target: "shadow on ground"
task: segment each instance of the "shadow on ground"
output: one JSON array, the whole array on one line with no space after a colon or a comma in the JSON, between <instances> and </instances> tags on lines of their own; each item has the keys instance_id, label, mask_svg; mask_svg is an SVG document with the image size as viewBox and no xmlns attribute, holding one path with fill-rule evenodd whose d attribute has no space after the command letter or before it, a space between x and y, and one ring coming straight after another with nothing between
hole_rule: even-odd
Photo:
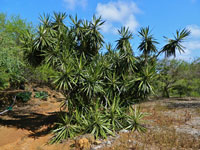
<instances>
[{"instance_id":1,"label":"shadow on ground","mask_svg":"<svg viewBox=\"0 0 200 150\"><path fill-rule=\"evenodd\" d=\"M1 126L14 127L20 129L25 129L31 132L29 135L30 137L34 137L35 138L47 135L53 128L54 123L56 122L60 113L61 112L51 112L47 114L43 114L32 112L28 114L23 115L22 112L18 111L13 111L6 115L9 117L0 118L0 124Z\"/></svg>"},{"instance_id":2,"label":"shadow on ground","mask_svg":"<svg viewBox=\"0 0 200 150\"><path fill-rule=\"evenodd\" d=\"M167 106L169 109L182 108L200 108L200 102L193 102L187 103L189 102L185 103L181 101L179 102L168 102Z\"/></svg>"}]
</instances>

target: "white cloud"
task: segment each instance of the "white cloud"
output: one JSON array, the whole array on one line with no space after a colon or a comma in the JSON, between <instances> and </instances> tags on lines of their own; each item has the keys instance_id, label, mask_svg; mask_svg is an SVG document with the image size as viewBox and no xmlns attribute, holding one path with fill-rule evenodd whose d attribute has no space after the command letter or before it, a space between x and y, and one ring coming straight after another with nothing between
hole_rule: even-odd
<instances>
[{"instance_id":1,"label":"white cloud","mask_svg":"<svg viewBox=\"0 0 200 150\"><path fill-rule=\"evenodd\" d=\"M74 9L78 6L82 6L80 7L85 8L87 4L87 0L63 0L65 4L66 8L73 10Z\"/></svg>"},{"instance_id":2,"label":"white cloud","mask_svg":"<svg viewBox=\"0 0 200 150\"><path fill-rule=\"evenodd\" d=\"M115 34L117 29L109 22L105 22L102 27L102 31L106 33L110 32L111 33Z\"/></svg>"},{"instance_id":3,"label":"white cloud","mask_svg":"<svg viewBox=\"0 0 200 150\"><path fill-rule=\"evenodd\" d=\"M193 54L195 53L193 52L200 51L200 27L197 25L189 25L188 24L187 29L191 31L191 35L190 36L187 40L187 41L183 43L183 45L185 48L185 53L179 54L177 54L177 58L182 59L188 61L189 61L193 58L191 57L197 57Z\"/></svg>"},{"instance_id":4,"label":"white cloud","mask_svg":"<svg viewBox=\"0 0 200 150\"><path fill-rule=\"evenodd\" d=\"M192 59L191 52L190 50L186 48L185 50L184 48L184 53L180 53L178 52L176 57L177 59L181 59L186 61L190 61Z\"/></svg>"},{"instance_id":5,"label":"white cloud","mask_svg":"<svg viewBox=\"0 0 200 150\"><path fill-rule=\"evenodd\" d=\"M191 0L192 3L194 3L198 0Z\"/></svg>"},{"instance_id":6,"label":"white cloud","mask_svg":"<svg viewBox=\"0 0 200 150\"><path fill-rule=\"evenodd\" d=\"M191 35L193 38L198 37L200 37L200 26L194 25L188 25L187 28L191 31Z\"/></svg>"},{"instance_id":7,"label":"white cloud","mask_svg":"<svg viewBox=\"0 0 200 150\"><path fill-rule=\"evenodd\" d=\"M192 50L198 50L196 49L200 50L200 40L196 40L194 41L195 40L191 40L189 41L184 43L184 45L187 49Z\"/></svg>"},{"instance_id":8,"label":"white cloud","mask_svg":"<svg viewBox=\"0 0 200 150\"><path fill-rule=\"evenodd\" d=\"M134 15L130 15L125 25L126 26L130 28L130 29L134 31L139 25L139 24L136 19Z\"/></svg>"},{"instance_id":9,"label":"white cloud","mask_svg":"<svg viewBox=\"0 0 200 150\"><path fill-rule=\"evenodd\" d=\"M131 1L130 2L126 1L122 1L118 0L120 1L114 2L112 1L104 4L102 3L98 3L97 6L96 11L98 16L102 16L103 19L107 21L106 22L103 28L103 31L106 32L116 32L116 26L124 26L129 27L129 29L134 32L139 25L139 24L134 15L141 12L135 3Z\"/></svg>"},{"instance_id":10,"label":"white cloud","mask_svg":"<svg viewBox=\"0 0 200 150\"><path fill-rule=\"evenodd\" d=\"M184 46L191 51L192 50L200 50L200 26L196 25L192 24L194 25L188 25L187 28L188 29L192 32L191 33L189 40L188 38L188 41L184 42Z\"/></svg>"},{"instance_id":11,"label":"white cloud","mask_svg":"<svg viewBox=\"0 0 200 150\"><path fill-rule=\"evenodd\" d=\"M183 44L183 45L185 48L185 53L180 53L182 54L177 53L177 58L182 59L187 61L191 61L192 59L192 58L196 57L195 53L198 51L200 51L200 26L196 25L189 25L188 24L187 29L191 31L191 35L189 37Z\"/></svg>"}]
</instances>

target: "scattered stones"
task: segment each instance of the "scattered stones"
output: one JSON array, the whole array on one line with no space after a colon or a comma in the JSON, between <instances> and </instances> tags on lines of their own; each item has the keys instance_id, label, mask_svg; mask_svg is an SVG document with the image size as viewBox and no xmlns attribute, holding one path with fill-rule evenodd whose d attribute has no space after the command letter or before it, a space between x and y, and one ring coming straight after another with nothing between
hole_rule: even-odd
<instances>
[{"instance_id":1,"label":"scattered stones","mask_svg":"<svg viewBox=\"0 0 200 150\"><path fill-rule=\"evenodd\" d=\"M91 145L88 139L86 138L79 138L81 139L76 139L75 143L75 147L80 150L89 150L91 146Z\"/></svg>"},{"instance_id":2,"label":"scattered stones","mask_svg":"<svg viewBox=\"0 0 200 150\"><path fill-rule=\"evenodd\" d=\"M86 134L79 137L88 139L91 144L93 144L95 142L95 138L93 134Z\"/></svg>"},{"instance_id":3,"label":"scattered stones","mask_svg":"<svg viewBox=\"0 0 200 150\"><path fill-rule=\"evenodd\" d=\"M103 143L101 142L103 141L97 140L93 143L96 145L99 145Z\"/></svg>"},{"instance_id":4,"label":"scattered stones","mask_svg":"<svg viewBox=\"0 0 200 150\"><path fill-rule=\"evenodd\" d=\"M90 149L93 150L97 150L103 148L103 145L97 145L99 146L94 146Z\"/></svg>"},{"instance_id":5,"label":"scattered stones","mask_svg":"<svg viewBox=\"0 0 200 150\"><path fill-rule=\"evenodd\" d=\"M107 145L111 145L112 144L111 141L107 141L106 143Z\"/></svg>"},{"instance_id":6,"label":"scattered stones","mask_svg":"<svg viewBox=\"0 0 200 150\"><path fill-rule=\"evenodd\" d=\"M118 132L120 133L128 133L129 131L130 130L123 129Z\"/></svg>"},{"instance_id":7,"label":"scattered stones","mask_svg":"<svg viewBox=\"0 0 200 150\"><path fill-rule=\"evenodd\" d=\"M78 149L83 150L87 150L88 149L89 150L91 146L91 144L95 143L95 140L94 135L90 134L86 134L81 136L80 136L75 139L75 147Z\"/></svg>"}]
</instances>

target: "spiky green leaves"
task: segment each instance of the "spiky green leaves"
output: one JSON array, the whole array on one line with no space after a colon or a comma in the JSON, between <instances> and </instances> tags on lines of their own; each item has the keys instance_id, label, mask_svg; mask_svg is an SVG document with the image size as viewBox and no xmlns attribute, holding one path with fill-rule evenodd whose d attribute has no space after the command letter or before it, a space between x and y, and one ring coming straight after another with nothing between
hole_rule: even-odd
<instances>
[{"instance_id":1,"label":"spiky green leaves","mask_svg":"<svg viewBox=\"0 0 200 150\"><path fill-rule=\"evenodd\" d=\"M182 44L182 43L185 39L187 37L190 35L190 31L186 29L182 29L184 30L178 30L176 31L176 35L174 35L174 39L170 39L166 37L164 38L167 39L168 43L162 48L161 52L164 52L166 57L168 57L172 56L176 57L176 50L180 51L178 52L180 53L184 52L185 47Z\"/></svg>"},{"instance_id":2,"label":"spiky green leaves","mask_svg":"<svg viewBox=\"0 0 200 150\"><path fill-rule=\"evenodd\" d=\"M155 70L155 66L148 66L144 67L141 71L139 76L136 80L136 84L138 88L137 93L140 96L145 99L150 93L153 93L153 88L151 83L153 82L156 76Z\"/></svg>"},{"instance_id":3,"label":"spiky green leaves","mask_svg":"<svg viewBox=\"0 0 200 150\"><path fill-rule=\"evenodd\" d=\"M117 40L117 43L116 48L121 51L119 52L122 54L127 53L131 53L131 54L133 53L132 48L130 42L130 41L133 37L133 35L129 30L129 28L122 27L121 30L118 30L119 36L120 34L120 38L121 39Z\"/></svg>"},{"instance_id":4,"label":"spiky green leaves","mask_svg":"<svg viewBox=\"0 0 200 150\"><path fill-rule=\"evenodd\" d=\"M51 144L56 143L68 138L72 138L76 136L78 132L79 133L81 131L81 127L75 123L73 123L73 119L75 118L68 116L67 114L65 115L61 115L60 118L60 123L59 121L56 125L56 129L52 131L54 134L54 136L52 138L49 143Z\"/></svg>"},{"instance_id":5,"label":"spiky green leaves","mask_svg":"<svg viewBox=\"0 0 200 150\"><path fill-rule=\"evenodd\" d=\"M134 109L131 107L123 107L121 106L119 97L115 96L115 97L112 104L106 109L101 105L100 105L98 100L94 106L95 107L91 107L86 111L76 109L73 113L73 114L68 113L70 114L61 115L60 117L60 121L56 124L56 128L57 129L53 130L54 136L51 140L50 142L51 144L59 142L63 140L63 139L72 138L76 136L81 134L85 134L89 133L94 135L96 139L99 138L107 138L108 135L114 135L114 133L118 132L123 129L127 129L133 131L137 131L142 132L146 131L146 129L143 124L144 123L142 119L143 119L147 114L140 112L140 110L136 108Z\"/></svg>"},{"instance_id":6,"label":"spiky green leaves","mask_svg":"<svg viewBox=\"0 0 200 150\"><path fill-rule=\"evenodd\" d=\"M131 106L129 109L130 113L127 117L128 127L125 129L129 129L133 131L144 132L146 131L146 129L143 124L144 123L142 119L148 114L144 113L141 113L139 109L138 109L136 106L134 110Z\"/></svg>"},{"instance_id":7,"label":"spiky green leaves","mask_svg":"<svg viewBox=\"0 0 200 150\"><path fill-rule=\"evenodd\" d=\"M138 31L139 35L140 39L141 37L141 42L139 46L138 47L139 50L143 53L145 60L145 65L147 64L148 58L150 54L157 52L156 44L158 44L158 43L155 39L151 33L151 32L149 28L150 27L145 27L147 28L141 28L139 32Z\"/></svg>"}]
</instances>

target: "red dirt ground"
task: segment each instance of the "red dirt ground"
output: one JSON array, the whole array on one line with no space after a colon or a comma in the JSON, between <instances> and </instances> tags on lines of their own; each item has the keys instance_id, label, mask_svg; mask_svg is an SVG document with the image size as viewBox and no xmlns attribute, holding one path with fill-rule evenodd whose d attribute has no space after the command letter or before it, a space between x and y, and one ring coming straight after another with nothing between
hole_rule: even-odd
<instances>
[{"instance_id":1,"label":"red dirt ground","mask_svg":"<svg viewBox=\"0 0 200 150\"><path fill-rule=\"evenodd\" d=\"M34 98L34 93L32 89L28 89L33 92L32 98L28 103L24 104L19 104L15 105L12 111L0 117L0 150L64 150L69 149L69 144L65 143L66 144L58 144L50 145L46 144L52 136L49 132L52 128L53 124L56 120L57 116L56 112L60 111L59 110L60 101L63 97L61 94L46 87L41 88L37 88L34 90L40 91L44 91L48 92L49 97L46 101Z\"/></svg>"}]
</instances>

